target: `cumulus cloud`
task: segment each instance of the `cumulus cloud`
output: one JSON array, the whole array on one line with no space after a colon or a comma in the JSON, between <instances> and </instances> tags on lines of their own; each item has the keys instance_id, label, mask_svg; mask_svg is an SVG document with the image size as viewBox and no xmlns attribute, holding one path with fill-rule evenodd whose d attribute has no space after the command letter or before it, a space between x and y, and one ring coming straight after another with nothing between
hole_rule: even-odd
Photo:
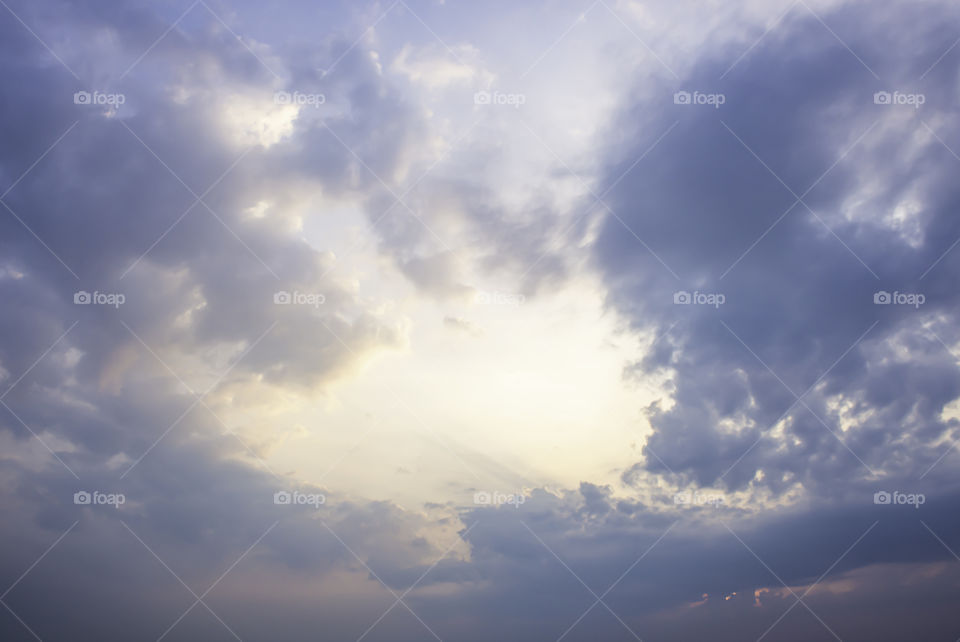
<instances>
[{"instance_id":1,"label":"cumulus cloud","mask_svg":"<svg viewBox=\"0 0 960 642\"><path fill-rule=\"evenodd\" d=\"M955 299L948 288L958 257L947 251L960 232L951 222L958 197L951 176L955 159L942 141L956 138L948 123L955 110L956 81L951 65L934 66L921 81L924 71L951 42L939 24L922 23L907 32L888 33L903 9L892 9L864 18L847 10L832 17L852 49L871 65L856 59L814 17L795 10L779 30L728 71L730 60L706 57L678 87L648 88L624 114L624 124L641 122L637 146L626 149L609 173L611 215L595 246L595 258L611 287L609 304L630 315L637 329L650 330L658 337L636 372L671 374L673 396L647 408L653 429L643 463L629 473L646 470L706 485L720 483L732 489L761 486L782 494L797 486L828 495L836 485L889 476L920 477L942 454L957 422L943 417L943 408L960 394L953 353ZM908 91L925 94L924 111L874 102L875 91ZM675 90L724 95L722 105L672 103ZM875 293L923 294L922 305L876 305ZM933 57L916 56L908 66L899 53L923 34ZM634 168L633 163L663 132L669 132ZM650 118L650 103L669 103Z\"/></svg>"}]
</instances>

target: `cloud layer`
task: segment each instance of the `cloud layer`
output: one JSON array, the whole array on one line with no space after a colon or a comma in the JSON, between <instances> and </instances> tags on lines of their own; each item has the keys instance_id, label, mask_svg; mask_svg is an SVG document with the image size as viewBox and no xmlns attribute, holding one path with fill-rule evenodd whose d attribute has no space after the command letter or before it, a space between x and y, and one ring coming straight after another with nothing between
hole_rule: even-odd
<instances>
[{"instance_id":1,"label":"cloud layer","mask_svg":"<svg viewBox=\"0 0 960 642\"><path fill-rule=\"evenodd\" d=\"M655 56L632 29L677 19L667 8L610 2L576 23L596 50L625 54L610 123L570 128L591 158L564 161L565 136L537 134L561 108L536 91L582 44L555 41L556 55L516 47L536 63L523 73L495 67L501 53L481 9L420 4L322 9L332 26L319 38L292 36L311 10L288 2L267 22L251 7L199 3L178 7L83 2L5 6L0 29L0 384L2 639L306 639L508 639L951 639L958 578L957 371L959 238L957 21L945 4L794 6L776 24L738 23L717 11L716 25ZM428 428L440 455L417 466L469 468L414 504L326 484L319 455L309 473L278 466L273 450L308 433L299 420L344 402L337 389L370 374L364 367L381 354L419 354L422 328L470 341L497 336L470 314L478 300L502 318L587 282L596 283L623 331L609 340L640 344L643 356L624 365L624 386L651 384L654 401L636 399L648 434L609 476L566 488L457 446L458 419ZM367 419L419 414L385 385L356 411ZM529 88L521 106L474 103L476 91L507 92L512 83ZM472 468L521 488L487 488ZM518 407L477 385L478 402ZM503 379L535 389L524 372L510 372ZM357 466L347 448L332 465ZM278 504L276 492L313 500ZM337 438L367 437L358 424ZM122 507L96 503L120 493Z\"/></svg>"}]
</instances>

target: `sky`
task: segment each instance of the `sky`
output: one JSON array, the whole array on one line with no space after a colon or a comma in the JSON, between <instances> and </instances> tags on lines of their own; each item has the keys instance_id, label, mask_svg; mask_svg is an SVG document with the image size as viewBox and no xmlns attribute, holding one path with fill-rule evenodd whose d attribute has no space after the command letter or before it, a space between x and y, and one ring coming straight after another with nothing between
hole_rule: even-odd
<instances>
[{"instance_id":1,"label":"sky","mask_svg":"<svg viewBox=\"0 0 960 642\"><path fill-rule=\"evenodd\" d=\"M956 641L960 636L960 448L960 11L952 0L500 1L0 0L0 636L0 640L543 641Z\"/></svg>"}]
</instances>

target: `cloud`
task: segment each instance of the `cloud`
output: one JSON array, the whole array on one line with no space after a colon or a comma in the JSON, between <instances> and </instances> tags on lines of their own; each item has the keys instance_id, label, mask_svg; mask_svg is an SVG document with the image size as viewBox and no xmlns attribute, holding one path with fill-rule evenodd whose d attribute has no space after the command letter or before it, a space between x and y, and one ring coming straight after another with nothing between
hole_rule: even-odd
<instances>
[{"instance_id":1,"label":"cloud","mask_svg":"<svg viewBox=\"0 0 960 642\"><path fill-rule=\"evenodd\" d=\"M72 635L81 630L101 639L119 639L136 632L157 636L173 621L187 593L146 547L194 586L211 582L214 565L224 571L281 516L286 522L249 559L268 576L279 568L345 573L356 561L309 511L292 517L272 502L274 491L301 486L264 468L263 448L286 434L284 427L235 432L222 419L238 409L260 412L274 404L262 394L268 386L308 398L350 374L379 351L404 347L408 321L358 293L350 280L331 275L333 255L305 241L283 210L316 191L348 197L377 181L358 164L351 149L378 153L368 164L386 176L401 173L407 124L372 60L362 49L347 53L317 88L334 96L339 113L320 121L302 109L269 140L247 136L278 112L273 91L286 88L244 45L225 35L202 9L149 53L141 74L120 82L115 60L134 61L168 25L149 14L125 8L107 13L64 7L65 14L84 15L69 28L72 42L110 43L111 55L101 58L97 46L72 48L58 37L49 40L84 80L76 81L16 20L2 21L4 58L0 170L8 208L0 218L2 257L0 363L5 383L1 423L5 444L3 570L12 579L22 573L21 560L37 557L30 542L50 542L80 520L63 542L62 556L11 592L10 604L46 636ZM391 577L437 553L431 539L443 526L422 534L428 519L385 503L360 503L315 487L331 497L322 519ZM129 501L112 513L88 511L71 501L80 489L122 492ZM65 28L57 15L17 5L11 8L45 36ZM122 92L125 102L115 110L73 101L76 91ZM121 307L75 303L74 294L124 294ZM5 640L29 633L14 617L2 621ZM271 68L286 71L287 60L254 44ZM312 549L316 537L327 537L327 549ZM374 127L389 113L393 128ZM143 547L120 520L149 543ZM338 57L338 49L325 51L328 63ZM40 441L52 451L34 452ZM105 611L126 613L101 619Z\"/></svg>"},{"instance_id":2,"label":"cloud","mask_svg":"<svg viewBox=\"0 0 960 642\"><path fill-rule=\"evenodd\" d=\"M179 635L208 639L229 633L217 617L246 637L298 640L322 625L329 636L355 638L415 584L375 631L396 640L422 639L428 626L448 638L554 640L572 626L569 639L665 638L754 639L792 607L782 626L799 639L825 634L818 617L847 639L943 638L954 607L958 486L951 468L958 420L945 411L959 396L955 272L960 261L955 162L957 78L947 58L955 26L932 4L919 19L905 9L845 7L824 16L838 36L798 9L738 63L727 39L711 43L680 84L643 82L613 124L601 189L614 217L601 208L568 229L579 200L553 211L558 196L533 187L518 208L483 173L497 158L496 145L472 147L450 163L454 171L417 181L452 139L395 74L432 87L454 87L484 75L473 67L438 61L436 47L411 46L385 67L369 44L379 32L327 39L322 46L275 46L233 34L203 7L149 52L137 74L119 78L169 25L147 9L86 3L12 6L80 77L79 81L16 20L0 21L0 172L8 210L0 210L0 445L1 573L13 582L0 628L3 639L75 637L109 640L159 635L209 587L211 593L172 629ZM271 447L303 431L276 424L287 406L322 398L379 354L409 347L412 322L345 273L325 233L307 237L304 218L337 219L340 207L362 212L379 234L377 252L427 299L465 299L478 279L511 279L525 296L556 286L588 267L601 274L611 308L630 321L629 332L653 341L644 358L628 366L631 377L668 377L672 392L646 409L652 429L641 460L623 472L623 485L585 480L574 489L529 487L522 506L481 507L448 501L405 505L357 496L349 489L306 483L262 460ZM74 504L80 490L124 494L123 507ZM924 506L875 504L875 492L924 493ZM123 105L76 104L76 91L122 92ZM724 95L722 104L674 104L677 90ZM926 97L922 107L873 101L878 90ZM323 495L320 506L275 504L275 492ZM677 504L680 490L721 494L720 505ZM874 302L878 292L924 294L923 305ZM79 291L125 297L118 307L73 301ZM277 91L324 97L305 105L276 103ZM470 320L446 315L444 327L478 334ZM468 452L501 477L523 476ZM410 187L410 210L394 204ZM793 602L822 578L800 607Z\"/></svg>"},{"instance_id":3,"label":"cloud","mask_svg":"<svg viewBox=\"0 0 960 642\"><path fill-rule=\"evenodd\" d=\"M476 58L479 52L471 46L460 46L454 54L444 50L438 45L421 50L416 50L408 45L401 50L392 64L397 73L407 76L413 83L421 83L429 89L437 89L452 85L461 85L468 88L489 82L491 74L474 62L466 62Z\"/></svg>"},{"instance_id":4,"label":"cloud","mask_svg":"<svg viewBox=\"0 0 960 642\"><path fill-rule=\"evenodd\" d=\"M731 489L764 488L781 495L799 487L818 495L832 493L834 487L879 476L918 478L939 458L957 423L942 418L943 408L960 394L956 359L946 347L957 343L953 320L957 302L948 285L959 257L946 251L960 233L951 214L960 198L951 176L956 160L939 139L954 139L949 116L954 113L956 84L948 66L934 67L922 82L927 56L901 57L900 53L923 34L932 60L951 45L932 13L907 33L890 33L902 10L869 13L848 9L830 15L845 41L884 78L880 81L813 17L797 10L720 80L731 61L704 55L680 89L709 97L722 90L723 105L673 103L674 86L645 87L623 114L623 126L639 134L608 171L608 204L617 215L608 218L593 251L610 289L609 304L632 318L634 327L658 337L634 372L670 374L674 394L647 409L653 432L645 448L645 458L625 478L647 471L703 485L722 484ZM924 111L874 103L874 93L881 88L925 93ZM874 294L884 291L925 294L923 306L876 305ZM940 129L934 137L925 124L935 122Z\"/></svg>"}]
</instances>

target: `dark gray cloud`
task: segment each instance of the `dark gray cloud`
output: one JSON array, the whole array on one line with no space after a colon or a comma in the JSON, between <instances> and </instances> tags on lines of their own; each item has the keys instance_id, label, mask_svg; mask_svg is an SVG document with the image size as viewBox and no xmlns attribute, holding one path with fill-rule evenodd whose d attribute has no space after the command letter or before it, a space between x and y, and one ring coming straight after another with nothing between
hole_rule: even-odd
<instances>
[{"instance_id":1,"label":"dark gray cloud","mask_svg":"<svg viewBox=\"0 0 960 642\"><path fill-rule=\"evenodd\" d=\"M956 64L949 57L920 78L952 41L940 23L901 7L878 12L842 11L831 17L845 41L883 80L879 80L815 19L800 8L721 80L730 60L705 57L679 89L724 94L722 106L671 104L674 87L644 88L643 99L623 115L624 128L639 123L637 141L610 170L608 203L620 219L609 218L595 248L596 260L611 288L609 302L658 337L649 353L630 373L670 372L674 405L648 408L653 429L644 462L628 474L647 470L707 485L765 488L781 493L798 484L816 494L830 494L836 485L885 476L920 477L943 453L957 420L941 418L945 406L960 394L956 359L946 347L956 343L953 282L959 256L947 250L960 234L954 215L960 199L953 176L958 162L943 141L956 140ZM873 103L875 91L922 93L927 101L918 109ZM874 305L877 291L924 294L923 306ZM675 305L674 292L723 294L722 305ZM921 23L906 32L888 32L906 14ZM675 128L634 168L635 159L676 122ZM904 56L923 33L926 55ZM633 230L650 249L643 248L623 224Z\"/></svg>"}]
</instances>

